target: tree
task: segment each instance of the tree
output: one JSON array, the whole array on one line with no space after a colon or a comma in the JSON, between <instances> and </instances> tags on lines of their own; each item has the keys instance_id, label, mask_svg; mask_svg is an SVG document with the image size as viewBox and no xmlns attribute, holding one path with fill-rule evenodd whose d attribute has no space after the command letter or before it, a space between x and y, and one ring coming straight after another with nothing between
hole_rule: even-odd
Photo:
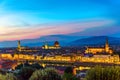
<instances>
[{"instance_id":1,"label":"tree","mask_svg":"<svg viewBox=\"0 0 120 80\"><path fill-rule=\"evenodd\" d=\"M6 74L7 72L3 70L0 69L0 74Z\"/></svg>"},{"instance_id":2,"label":"tree","mask_svg":"<svg viewBox=\"0 0 120 80\"><path fill-rule=\"evenodd\" d=\"M43 67L37 63L35 63L31 65L32 68L39 69L43 69Z\"/></svg>"},{"instance_id":3,"label":"tree","mask_svg":"<svg viewBox=\"0 0 120 80\"><path fill-rule=\"evenodd\" d=\"M23 64L21 64L15 67L15 69L18 69L19 70L23 68L24 67L29 67L37 69L42 69L44 68L40 65L38 64L40 63L35 63L31 65L27 62L29 61L27 61Z\"/></svg>"},{"instance_id":4,"label":"tree","mask_svg":"<svg viewBox=\"0 0 120 80\"><path fill-rule=\"evenodd\" d=\"M72 75L73 71L73 68L71 67L67 67L64 72L65 73L71 73Z\"/></svg>"},{"instance_id":5,"label":"tree","mask_svg":"<svg viewBox=\"0 0 120 80\"><path fill-rule=\"evenodd\" d=\"M20 64L16 66L15 69L19 69L23 68L23 64Z\"/></svg>"},{"instance_id":6,"label":"tree","mask_svg":"<svg viewBox=\"0 0 120 80\"><path fill-rule=\"evenodd\" d=\"M20 79L21 77L21 80L27 80L31 77L32 73L36 70L34 68L28 67L23 67L19 72L17 75Z\"/></svg>"},{"instance_id":7,"label":"tree","mask_svg":"<svg viewBox=\"0 0 120 80\"><path fill-rule=\"evenodd\" d=\"M0 80L5 80L5 75L0 74Z\"/></svg>"},{"instance_id":8,"label":"tree","mask_svg":"<svg viewBox=\"0 0 120 80\"><path fill-rule=\"evenodd\" d=\"M16 76L12 75L14 74L8 73L4 75L2 74L0 74L0 80L17 80Z\"/></svg>"},{"instance_id":9,"label":"tree","mask_svg":"<svg viewBox=\"0 0 120 80\"><path fill-rule=\"evenodd\" d=\"M11 73L7 73L5 77L6 79L7 80L17 80L16 76L15 76Z\"/></svg>"},{"instance_id":10,"label":"tree","mask_svg":"<svg viewBox=\"0 0 120 80\"><path fill-rule=\"evenodd\" d=\"M31 66L28 61L27 59L23 66L26 67L27 67Z\"/></svg>"},{"instance_id":11,"label":"tree","mask_svg":"<svg viewBox=\"0 0 120 80\"><path fill-rule=\"evenodd\" d=\"M19 70L23 68L24 67L31 67L31 66L27 60L26 62L22 64L22 63L16 66L16 67L14 68Z\"/></svg>"},{"instance_id":12,"label":"tree","mask_svg":"<svg viewBox=\"0 0 120 80\"><path fill-rule=\"evenodd\" d=\"M61 80L61 77L58 73L56 69L52 68L47 68L43 70L46 72L47 72L47 76L46 76L48 80Z\"/></svg>"},{"instance_id":13,"label":"tree","mask_svg":"<svg viewBox=\"0 0 120 80\"><path fill-rule=\"evenodd\" d=\"M73 68L71 67L67 67L64 72L63 79L64 80L78 80L74 74L73 73Z\"/></svg>"},{"instance_id":14,"label":"tree","mask_svg":"<svg viewBox=\"0 0 120 80\"><path fill-rule=\"evenodd\" d=\"M114 66L116 67L111 66L113 67L106 67L104 68L100 66L97 66L89 70L88 71L86 75L86 80L120 80L120 67Z\"/></svg>"},{"instance_id":15,"label":"tree","mask_svg":"<svg viewBox=\"0 0 120 80\"><path fill-rule=\"evenodd\" d=\"M62 80L60 75L59 75L55 69L51 68L47 68L43 70L38 70L33 73L29 80Z\"/></svg>"}]
</instances>

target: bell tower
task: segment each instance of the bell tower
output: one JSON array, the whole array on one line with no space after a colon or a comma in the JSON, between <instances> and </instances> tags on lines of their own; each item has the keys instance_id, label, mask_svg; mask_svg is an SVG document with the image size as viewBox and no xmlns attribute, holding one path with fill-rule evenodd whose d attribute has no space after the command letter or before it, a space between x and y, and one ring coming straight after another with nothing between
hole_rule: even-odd
<instances>
[{"instance_id":1,"label":"bell tower","mask_svg":"<svg viewBox=\"0 0 120 80\"><path fill-rule=\"evenodd\" d=\"M105 50L108 54L109 51L109 45L108 38L106 38Z\"/></svg>"},{"instance_id":2,"label":"bell tower","mask_svg":"<svg viewBox=\"0 0 120 80\"><path fill-rule=\"evenodd\" d=\"M18 51L21 51L20 39L18 42Z\"/></svg>"}]
</instances>

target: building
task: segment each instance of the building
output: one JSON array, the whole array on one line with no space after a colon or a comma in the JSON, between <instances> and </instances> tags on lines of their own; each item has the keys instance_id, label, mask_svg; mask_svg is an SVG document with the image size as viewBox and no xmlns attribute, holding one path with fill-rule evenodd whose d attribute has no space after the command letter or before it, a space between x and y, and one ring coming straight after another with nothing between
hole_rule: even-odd
<instances>
[{"instance_id":1,"label":"building","mask_svg":"<svg viewBox=\"0 0 120 80\"><path fill-rule=\"evenodd\" d=\"M24 60L24 61L28 60L33 61L31 60L36 61L34 60L38 61L42 60L43 61L49 61L47 62L51 61L55 62L53 61L57 61L61 62L59 61L63 62L61 61L66 62L64 61L68 62L66 61L71 62L76 62L77 65L77 62L92 62L99 63L97 62L104 63L109 63L120 64L120 60L119 55L101 55L97 54L99 55L94 55L91 57L87 57L79 55L73 55L75 56L69 55L59 55L49 56L45 56L44 59L42 55L37 55L35 56L34 54L28 55L30 54L16 54L12 55L14 54L8 54L10 53L6 54L2 53L4 54L0 54L0 59L3 60L7 60L16 61L17 59L17 61L21 60L19 61Z\"/></svg>"},{"instance_id":2,"label":"building","mask_svg":"<svg viewBox=\"0 0 120 80\"><path fill-rule=\"evenodd\" d=\"M21 43L19 39L18 44L17 51L22 52L20 51L29 52L35 52L39 50L32 49L28 47L21 46Z\"/></svg>"},{"instance_id":3,"label":"building","mask_svg":"<svg viewBox=\"0 0 120 80\"><path fill-rule=\"evenodd\" d=\"M54 45L53 46L49 46L46 42L45 45L42 46L42 49L60 49L61 48L58 41L55 41Z\"/></svg>"},{"instance_id":4,"label":"building","mask_svg":"<svg viewBox=\"0 0 120 80\"><path fill-rule=\"evenodd\" d=\"M18 44L17 50L19 51L22 51L26 49L25 47L21 46L21 43L19 39Z\"/></svg>"},{"instance_id":5,"label":"building","mask_svg":"<svg viewBox=\"0 0 120 80\"><path fill-rule=\"evenodd\" d=\"M94 54L101 53L107 53L112 54L113 52L114 51L110 48L109 43L107 38L106 41L105 46L100 48L101 47L87 47L87 50L86 48L85 53L90 53Z\"/></svg>"}]
</instances>

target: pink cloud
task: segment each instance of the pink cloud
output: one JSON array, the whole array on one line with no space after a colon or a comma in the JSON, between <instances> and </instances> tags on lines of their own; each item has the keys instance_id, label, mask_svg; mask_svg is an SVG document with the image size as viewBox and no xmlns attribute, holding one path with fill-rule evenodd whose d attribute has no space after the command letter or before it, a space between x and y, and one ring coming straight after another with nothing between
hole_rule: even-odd
<instances>
[{"instance_id":1,"label":"pink cloud","mask_svg":"<svg viewBox=\"0 0 120 80\"><path fill-rule=\"evenodd\" d=\"M51 24L47 25L49 24L37 25L27 26L21 27L23 26L19 27L0 27L1 31L0 35L1 37L0 41L9 40L15 40L24 39L28 39L35 38L47 35L58 34L67 34L76 32L81 31L83 31L89 28L98 27L108 25L113 23L113 21L109 20L104 20L99 21L92 21L86 22L88 21L82 22L78 22L80 21L75 22L71 22L60 24L53 24L49 25Z\"/></svg>"}]
</instances>

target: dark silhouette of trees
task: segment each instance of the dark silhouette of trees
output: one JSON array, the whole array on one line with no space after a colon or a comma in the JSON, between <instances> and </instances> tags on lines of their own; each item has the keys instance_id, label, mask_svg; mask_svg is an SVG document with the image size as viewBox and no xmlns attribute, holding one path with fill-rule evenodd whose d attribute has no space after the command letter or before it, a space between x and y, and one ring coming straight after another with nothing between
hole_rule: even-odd
<instances>
[{"instance_id":1,"label":"dark silhouette of trees","mask_svg":"<svg viewBox=\"0 0 120 80\"><path fill-rule=\"evenodd\" d=\"M29 61L24 62L26 63L20 64L14 68L19 70L22 69L24 67L29 67L37 69L43 69L43 68L39 63L35 63L30 65L28 62Z\"/></svg>"},{"instance_id":2,"label":"dark silhouette of trees","mask_svg":"<svg viewBox=\"0 0 120 80\"><path fill-rule=\"evenodd\" d=\"M65 73L71 73L72 75L73 71L73 68L71 67L67 67L64 72Z\"/></svg>"},{"instance_id":3,"label":"dark silhouette of trees","mask_svg":"<svg viewBox=\"0 0 120 80\"><path fill-rule=\"evenodd\" d=\"M43 69L43 67L37 63L32 64L30 65L27 60L24 64L21 64L19 65L14 69L18 70L16 74L15 74L19 79L20 80L28 80L31 76L34 71L41 69Z\"/></svg>"},{"instance_id":4,"label":"dark silhouette of trees","mask_svg":"<svg viewBox=\"0 0 120 80\"><path fill-rule=\"evenodd\" d=\"M74 74L73 73L73 68L71 67L67 67L64 72L63 79L64 80L78 80Z\"/></svg>"},{"instance_id":5,"label":"dark silhouette of trees","mask_svg":"<svg viewBox=\"0 0 120 80\"><path fill-rule=\"evenodd\" d=\"M32 68L39 69L43 69L43 68L39 63L35 63L31 65Z\"/></svg>"},{"instance_id":6,"label":"dark silhouette of trees","mask_svg":"<svg viewBox=\"0 0 120 80\"><path fill-rule=\"evenodd\" d=\"M29 79L34 71L35 71L35 69L30 67L23 67L18 73L17 75L20 80L29 80Z\"/></svg>"}]
</instances>

